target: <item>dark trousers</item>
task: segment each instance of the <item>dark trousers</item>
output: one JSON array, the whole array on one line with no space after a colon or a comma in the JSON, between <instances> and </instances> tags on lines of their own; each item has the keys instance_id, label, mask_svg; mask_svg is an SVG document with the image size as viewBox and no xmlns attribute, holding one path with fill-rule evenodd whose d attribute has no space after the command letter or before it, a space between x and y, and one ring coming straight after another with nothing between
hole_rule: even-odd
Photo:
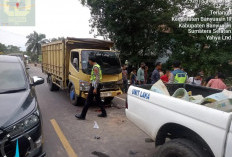
<instances>
[{"instance_id":1,"label":"dark trousers","mask_svg":"<svg viewBox=\"0 0 232 157\"><path fill-rule=\"evenodd\" d=\"M126 93L127 93L128 87L128 80L123 80L123 92Z\"/></svg>"},{"instance_id":2,"label":"dark trousers","mask_svg":"<svg viewBox=\"0 0 232 157\"><path fill-rule=\"evenodd\" d=\"M95 94L93 93L94 87L91 86L89 90L87 98L85 102L85 104L82 111L81 116L81 117L85 118L89 107L93 104L94 96L95 98L95 99L97 103L97 104L100 108L102 112L103 115L106 115L106 111L105 110L104 105L101 100L100 95L100 84L97 90L97 94Z\"/></svg>"}]
</instances>

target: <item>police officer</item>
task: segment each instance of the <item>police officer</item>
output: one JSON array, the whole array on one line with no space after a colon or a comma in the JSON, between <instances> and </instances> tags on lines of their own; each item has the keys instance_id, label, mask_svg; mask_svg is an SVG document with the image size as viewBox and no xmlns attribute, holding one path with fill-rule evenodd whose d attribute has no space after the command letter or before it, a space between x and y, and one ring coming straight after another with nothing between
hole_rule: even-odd
<instances>
[{"instance_id":1,"label":"police officer","mask_svg":"<svg viewBox=\"0 0 232 157\"><path fill-rule=\"evenodd\" d=\"M74 116L80 120L85 120L86 114L88 110L89 106L93 103L94 96L97 103L101 109L102 113L97 116L102 117L107 117L106 110L105 112L104 105L101 100L100 96L100 92L101 84L100 85L102 78L102 72L100 67L101 66L96 63L96 58L93 56L89 56L89 63L92 67L93 66L91 73L91 77L90 81L91 81L90 87L86 101L81 114L77 114Z\"/></svg>"},{"instance_id":2,"label":"police officer","mask_svg":"<svg viewBox=\"0 0 232 157\"><path fill-rule=\"evenodd\" d=\"M174 69L171 73L169 83L186 83L186 82L188 78L187 73L183 71L180 69L181 63L178 61L174 61L173 63L173 67Z\"/></svg>"}]
</instances>

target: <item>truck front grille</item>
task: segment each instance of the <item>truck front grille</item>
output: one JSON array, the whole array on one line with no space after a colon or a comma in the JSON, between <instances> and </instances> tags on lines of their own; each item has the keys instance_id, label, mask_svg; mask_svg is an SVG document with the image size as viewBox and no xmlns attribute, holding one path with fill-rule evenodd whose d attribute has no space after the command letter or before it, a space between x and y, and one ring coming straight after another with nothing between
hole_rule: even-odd
<instances>
[{"instance_id":1,"label":"truck front grille","mask_svg":"<svg viewBox=\"0 0 232 157\"><path fill-rule=\"evenodd\" d=\"M101 91L114 90L114 91L119 89L119 86L115 83L117 82L109 82L105 83L102 83L102 87Z\"/></svg>"}]
</instances>

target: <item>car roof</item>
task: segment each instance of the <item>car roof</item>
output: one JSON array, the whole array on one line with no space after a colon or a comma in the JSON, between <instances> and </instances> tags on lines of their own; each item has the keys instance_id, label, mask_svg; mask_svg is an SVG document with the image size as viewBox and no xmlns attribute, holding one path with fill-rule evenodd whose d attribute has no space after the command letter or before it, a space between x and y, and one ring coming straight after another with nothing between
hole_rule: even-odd
<instances>
[{"instance_id":1,"label":"car roof","mask_svg":"<svg viewBox=\"0 0 232 157\"><path fill-rule=\"evenodd\" d=\"M20 62L20 58L16 56L10 56L4 55L0 55L0 62L10 62L19 63Z\"/></svg>"}]
</instances>

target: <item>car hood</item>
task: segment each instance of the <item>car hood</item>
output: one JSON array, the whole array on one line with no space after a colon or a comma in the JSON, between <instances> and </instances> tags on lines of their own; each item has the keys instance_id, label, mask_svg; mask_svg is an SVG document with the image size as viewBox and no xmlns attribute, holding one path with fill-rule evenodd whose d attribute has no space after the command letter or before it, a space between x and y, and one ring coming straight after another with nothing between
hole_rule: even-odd
<instances>
[{"instance_id":1,"label":"car hood","mask_svg":"<svg viewBox=\"0 0 232 157\"><path fill-rule=\"evenodd\" d=\"M5 128L13 124L29 114L34 110L36 106L34 92L31 90L29 89L27 90L15 93L4 94L0 94L0 128L4 129Z\"/></svg>"}]
</instances>

